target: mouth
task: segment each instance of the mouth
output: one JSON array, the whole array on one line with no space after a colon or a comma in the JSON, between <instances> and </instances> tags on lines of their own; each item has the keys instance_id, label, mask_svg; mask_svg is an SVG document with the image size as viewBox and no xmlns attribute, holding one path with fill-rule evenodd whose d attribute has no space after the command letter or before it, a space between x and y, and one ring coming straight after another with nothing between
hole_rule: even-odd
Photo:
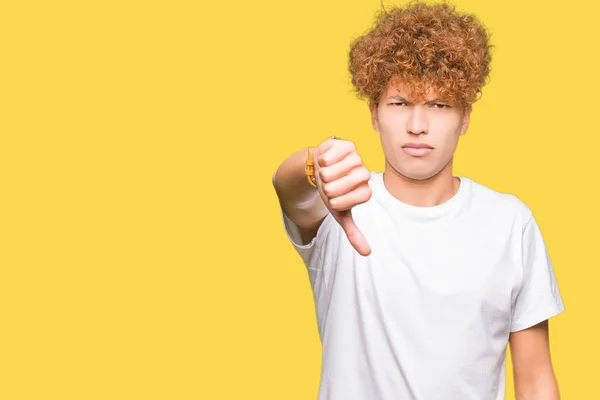
<instances>
[{"instance_id":1,"label":"mouth","mask_svg":"<svg viewBox=\"0 0 600 400\"><path fill-rule=\"evenodd\" d=\"M418 143L409 143L402 146L404 148L414 148L419 149L424 148L429 149L433 149L433 147L426 144Z\"/></svg>"},{"instance_id":2,"label":"mouth","mask_svg":"<svg viewBox=\"0 0 600 400\"><path fill-rule=\"evenodd\" d=\"M426 155L430 153L433 149L434 148L430 146L425 144L410 143L403 146L402 147L402 148L406 154L417 157L421 157Z\"/></svg>"}]
</instances>

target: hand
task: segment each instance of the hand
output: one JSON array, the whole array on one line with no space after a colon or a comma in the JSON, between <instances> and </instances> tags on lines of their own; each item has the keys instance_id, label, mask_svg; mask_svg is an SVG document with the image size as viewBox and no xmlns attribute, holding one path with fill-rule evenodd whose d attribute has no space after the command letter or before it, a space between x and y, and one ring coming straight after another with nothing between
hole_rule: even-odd
<instances>
[{"instance_id":1,"label":"hand","mask_svg":"<svg viewBox=\"0 0 600 400\"><path fill-rule=\"evenodd\" d=\"M352 246L356 249L359 254L366 256L371 253L371 249L364 236L354 222L351 211L352 207L368 201L372 194L371 188L368 184L370 173L363 163L356 150L354 143L345 140L329 139L319 145L314 152L315 175L319 192L325 204L336 221L340 224Z\"/></svg>"}]
</instances>

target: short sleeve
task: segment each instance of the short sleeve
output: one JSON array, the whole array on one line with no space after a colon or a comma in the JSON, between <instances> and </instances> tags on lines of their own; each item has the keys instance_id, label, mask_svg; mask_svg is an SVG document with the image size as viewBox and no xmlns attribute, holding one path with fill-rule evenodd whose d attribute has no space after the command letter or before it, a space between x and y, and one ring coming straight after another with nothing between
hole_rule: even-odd
<instances>
[{"instance_id":1,"label":"short sleeve","mask_svg":"<svg viewBox=\"0 0 600 400\"><path fill-rule=\"evenodd\" d=\"M331 231L335 222L333 216L329 213L325 218L319 227L317 233L310 243L306 244L302 244L302 240L299 227L282 211L281 212L285 231L289 240L302 259L307 268L320 270L324 267L323 258L323 253L328 243Z\"/></svg>"},{"instance_id":2,"label":"short sleeve","mask_svg":"<svg viewBox=\"0 0 600 400\"><path fill-rule=\"evenodd\" d=\"M513 306L513 315L510 332L522 330L535 325L564 311L564 307L551 261L542 234L535 218L531 216L522 233L522 282Z\"/></svg>"}]
</instances>

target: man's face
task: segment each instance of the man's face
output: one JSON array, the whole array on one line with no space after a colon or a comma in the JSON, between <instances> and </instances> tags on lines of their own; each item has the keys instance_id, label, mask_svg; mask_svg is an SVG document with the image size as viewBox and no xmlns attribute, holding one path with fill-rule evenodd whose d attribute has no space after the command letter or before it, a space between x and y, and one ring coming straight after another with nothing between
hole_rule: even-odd
<instances>
[{"instance_id":1,"label":"man's face","mask_svg":"<svg viewBox=\"0 0 600 400\"><path fill-rule=\"evenodd\" d=\"M451 103L438 99L433 91L429 90L424 99L416 100L410 99L399 85L390 85L387 90L383 93L378 105L370 104L373 127L380 135L383 150L387 164L400 174L408 178L418 180L428 179L440 172L451 161L461 135L465 134L468 127L471 110L470 106L464 109L456 107Z\"/></svg>"}]
</instances>

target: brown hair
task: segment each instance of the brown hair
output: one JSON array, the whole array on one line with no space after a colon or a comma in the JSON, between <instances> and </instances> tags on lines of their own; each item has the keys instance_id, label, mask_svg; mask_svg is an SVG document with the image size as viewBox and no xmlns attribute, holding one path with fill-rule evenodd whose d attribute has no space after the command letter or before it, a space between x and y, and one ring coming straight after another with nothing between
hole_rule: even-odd
<instances>
[{"instance_id":1,"label":"brown hair","mask_svg":"<svg viewBox=\"0 0 600 400\"><path fill-rule=\"evenodd\" d=\"M389 84L403 83L405 89L418 98L424 97L428 86L432 87L439 97L463 107L476 102L480 97L482 89L489 79L491 56L490 52L489 35L484 27L473 14L458 13L454 6L444 3L430 5L417 1L412 1L405 7L396 7L388 11L384 9L377 14L373 28L366 34L355 39L350 47L348 64L352 83L359 98L367 98L376 105Z\"/></svg>"}]
</instances>

